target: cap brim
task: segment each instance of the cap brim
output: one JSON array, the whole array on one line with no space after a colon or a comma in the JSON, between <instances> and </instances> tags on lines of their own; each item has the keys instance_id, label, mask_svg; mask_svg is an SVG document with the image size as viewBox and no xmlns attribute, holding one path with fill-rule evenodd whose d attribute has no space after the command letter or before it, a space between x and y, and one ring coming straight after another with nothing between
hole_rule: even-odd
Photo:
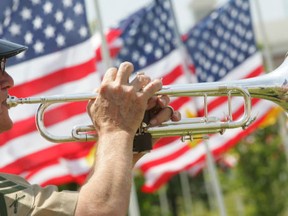
<instances>
[{"instance_id":1,"label":"cap brim","mask_svg":"<svg viewBox=\"0 0 288 216\"><path fill-rule=\"evenodd\" d=\"M9 58L18 54L28 49L26 48L28 47L18 44L8 41L0 39L0 58L6 57L4 58Z\"/></svg>"}]
</instances>

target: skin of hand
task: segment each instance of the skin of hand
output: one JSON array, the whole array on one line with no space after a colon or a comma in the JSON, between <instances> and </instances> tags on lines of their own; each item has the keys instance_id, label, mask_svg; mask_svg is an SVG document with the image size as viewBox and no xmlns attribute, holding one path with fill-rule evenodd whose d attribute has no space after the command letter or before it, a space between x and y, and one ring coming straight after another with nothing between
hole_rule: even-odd
<instances>
[{"instance_id":1,"label":"skin of hand","mask_svg":"<svg viewBox=\"0 0 288 216\"><path fill-rule=\"evenodd\" d=\"M181 120L181 115L179 111L172 110L168 108L167 107L170 101L170 98L166 95L160 95L158 96L153 96L153 97L149 99L148 104L147 110L152 113L152 117L150 121L150 126L155 126L159 125L164 122L170 120L174 121L178 121ZM143 152L139 152L141 153L134 154L133 157L133 164L135 165L138 160L147 153ZM152 143L153 145L160 139L152 139Z\"/></svg>"},{"instance_id":2,"label":"skin of hand","mask_svg":"<svg viewBox=\"0 0 288 216\"><path fill-rule=\"evenodd\" d=\"M89 103L88 107L88 111L98 135L97 149L95 162L90 177L80 190L75 215L126 215L129 204L133 163L133 155L132 148L134 136L143 118L145 110L153 105L153 95L162 88L162 84L161 80L156 80L152 81L145 76L140 76L129 84L129 77L133 71L133 64L126 62L120 65L119 69L113 68L108 69L98 90L98 94L97 98Z\"/></svg>"}]
</instances>

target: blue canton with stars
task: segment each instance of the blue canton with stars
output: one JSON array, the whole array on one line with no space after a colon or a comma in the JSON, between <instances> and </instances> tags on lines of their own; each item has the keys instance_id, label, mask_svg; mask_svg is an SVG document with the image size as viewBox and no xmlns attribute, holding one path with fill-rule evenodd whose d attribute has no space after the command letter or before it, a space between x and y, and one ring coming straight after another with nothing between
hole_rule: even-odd
<instances>
[{"instance_id":1,"label":"blue canton with stars","mask_svg":"<svg viewBox=\"0 0 288 216\"><path fill-rule=\"evenodd\" d=\"M123 45L122 43L121 49L115 61L117 66L124 61L131 61L134 65L135 71L137 71L160 60L176 48L176 42L174 30L174 23L172 17L169 0L155 0L152 4L136 12L120 23L119 27L122 31L121 37Z\"/></svg>"},{"instance_id":2,"label":"blue canton with stars","mask_svg":"<svg viewBox=\"0 0 288 216\"><path fill-rule=\"evenodd\" d=\"M26 52L18 55L14 58L9 59L9 65L15 64L58 51L82 42L89 38L90 34L87 21L84 0L65 0L61 1L43 0L2 0L1 3L3 13L0 17L1 21L0 28L0 38L25 45L29 48Z\"/></svg>"},{"instance_id":3,"label":"blue canton with stars","mask_svg":"<svg viewBox=\"0 0 288 216\"><path fill-rule=\"evenodd\" d=\"M253 32L252 23L249 4L249 0L231 0L222 7L214 11L208 16L201 21L193 28L188 32L188 38L185 42L186 46L191 57L196 70L196 75L199 82L210 82L217 81L224 77L234 68L241 64L246 59L257 51Z\"/></svg>"}]
</instances>

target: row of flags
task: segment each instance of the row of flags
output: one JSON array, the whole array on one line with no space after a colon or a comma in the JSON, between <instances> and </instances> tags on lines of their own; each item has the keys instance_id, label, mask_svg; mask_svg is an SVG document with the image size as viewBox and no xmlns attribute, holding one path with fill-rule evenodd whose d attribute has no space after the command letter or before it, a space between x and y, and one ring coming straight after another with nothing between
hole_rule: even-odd
<instances>
[{"instance_id":1,"label":"row of flags","mask_svg":"<svg viewBox=\"0 0 288 216\"><path fill-rule=\"evenodd\" d=\"M110 54L116 66L123 61L130 61L134 64L136 72L141 70L153 78L162 78L165 85L184 84L194 80L201 82L228 81L258 76L264 73L261 54L257 49L253 32L251 14L248 0L231 0L211 13L192 28L181 39L187 51L180 50L171 5L168 0L155 0L121 21L118 26L109 29L106 35ZM1 1L4 10L0 26L0 37L29 46L29 50L25 53L9 60L7 69L15 81L15 87L8 93L21 97L89 92L99 85L103 74L103 61L101 56L99 35L90 35L86 15L84 0L59 1L55 2L34 0ZM61 184L73 181L82 184L91 166L88 159L94 146L94 142L80 143L51 143L41 138L35 127L34 118L37 105L24 105L11 109L10 113L15 123L13 130L0 135L0 171L22 175L31 182L43 185L52 184ZM184 170L190 170L203 164L205 160L205 148L202 142L195 144L180 141L179 137L162 138L150 153L144 156L136 165L145 177L144 192L154 192L174 175ZM90 123L85 108L86 102L57 104L46 113L45 123L50 131L57 134L69 134L72 125ZM212 135L209 140L210 149L216 157L235 145L241 139L259 127L270 113L273 105L266 101L254 99L252 103L257 120L246 130L238 129L227 130L223 135ZM200 98L172 98L171 105L185 116L189 116L203 113L203 104ZM208 99L210 115L225 117L226 99L216 97ZM237 119L243 109L243 100L233 97L233 117Z\"/></svg>"}]
</instances>

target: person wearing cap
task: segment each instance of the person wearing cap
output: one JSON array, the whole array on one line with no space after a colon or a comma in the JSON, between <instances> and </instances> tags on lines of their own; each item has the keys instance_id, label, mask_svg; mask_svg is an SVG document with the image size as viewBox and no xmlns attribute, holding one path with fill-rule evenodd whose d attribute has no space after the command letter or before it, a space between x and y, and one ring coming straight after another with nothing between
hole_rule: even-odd
<instances>
[{"instance_id":1,"label":"person wearing cap","mask_svg":"<svg viewBox=\"0 0 288 216\"><path fill-rule=\"evenodd\" d=\"M82 186L78 192L70 191L63 191L59 192L55 186L48 186L43 188L38 185L31 185L24 179L16 175L0 173L0 216L13 215L39 215L43 216L54 215L126 215L129 203L133 164L145 154L141 151L134 155L132 151L134 137L143 119L144 113L155 113L151 116L150 125L157 125L170 119L174 121L180 120L180 113L170 109L166 109L169 102L169 96L154 96L156 92L160 90L162 86L161 80L152 80L147 76L143 74L137 75L133 81L129 82L129 77L133 71L133 65L128 62L124 62L118 68L112 68L108 69L103 78L101 85L97 91L98 95L96 99L88 103L87 110L98 134L97 150L94 164L88 177L86 183ZM25 51L27 47L4 40L0 40L0 56L1 66L0 71L0 84L1 88L0 97L0 133L11 129L13 124L9 116L6 100L8 96L8 90L13 87L13 80L5 70L6 59L16 55L21 52Z\"/></svg>"}]
</instances>

